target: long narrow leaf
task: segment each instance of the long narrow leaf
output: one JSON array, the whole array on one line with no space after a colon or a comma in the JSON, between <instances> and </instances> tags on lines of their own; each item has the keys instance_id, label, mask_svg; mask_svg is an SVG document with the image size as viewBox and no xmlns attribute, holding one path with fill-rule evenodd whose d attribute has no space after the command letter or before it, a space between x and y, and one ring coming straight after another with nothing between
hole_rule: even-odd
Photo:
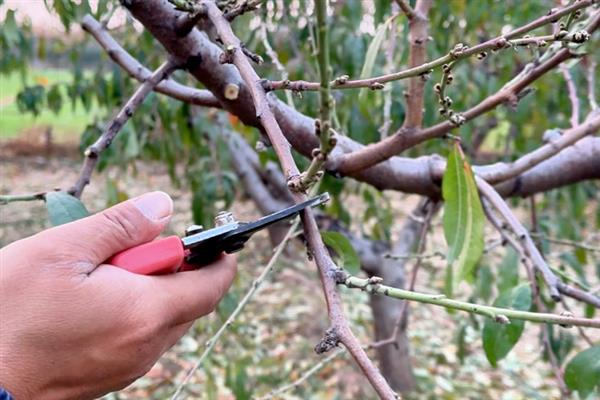
<instances>
[{"instance_id":1,"label":"long narrow leaf","mask_svg":"<svg viewBox=\"0 0 600 400\"><path fill-rule=\"evenodd\" d=\"M386 32L391 23L395 19L396 15L390 17L385 21L380 24L377 29L375 35L368 48L366 54L364 63L361 71L360 78L363 79L371 77L376 59L378 53L385 37ZM363 88L358 95L360 99L364 98L367 89Z\"/></svg>"},{"instance_id":2,"label":"long narrow leaf","mask_svg":"<svg viewBox=\"0 0 600 400\"><path fill-rule=\"evenodd\" d=\"M450 296L458 283L469 276L481 256L484 246L483 234L484 224L484 215L477 188L471 168L458 143L454 143L449 156L446 170L443 178L442 191L445 204L443 221L445 237L448 245L448 266L446 282L446 291Z\"/></svg>"}]
</instances>

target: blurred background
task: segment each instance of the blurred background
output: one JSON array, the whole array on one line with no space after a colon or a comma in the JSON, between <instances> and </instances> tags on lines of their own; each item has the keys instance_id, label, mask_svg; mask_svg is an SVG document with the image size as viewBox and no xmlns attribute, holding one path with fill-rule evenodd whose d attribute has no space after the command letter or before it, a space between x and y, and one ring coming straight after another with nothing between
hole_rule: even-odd
<instances>
[{"instance_id":1,"label":"blurred background","mask_svg":"<svg viewBox=\"0 0 600 400\"><path fill-rule=\"evenodd\" d=\"M0 126L1 194L18 194L70 187L78 176L83 150L99 136L105 124L138 86L78 24L88 12L103 23L120 45L150 70L165 60L165 50L113 0L0 0ZM230 208L241 221L260 217L258 209L247 197L231 163L224 132L235 132L253 146L260 134L222 111L194 107L155 93L150 95L99 161L98 168L81 199L91 213L147 191L164 190L175 199L175 215L167 233L181 234L193 222L209 226L217 211ZM225 335L186 389L189 398L242 399L265 396L272 390L294 382L323 359L312 351L329 324L317 274L300 241L293 241L277 263L276 271ZM406 333L410 347L409 361L415 387L406 398L558 399L560 394L540 342L541 327L527 323L522 337L509 354L493 368L485 357L481 342L482 318L415 303L411 308ZM584 182L534 196L536 200L512 199L521 220L531 229L531 206L535 203L539 244L553 267L589 288L600 290L600 216L598 182ZM545 131L570 127L571 105L563 76L557 70L542 77L514 111L503 106L460 128L466 152L473 164L509 161L539 146ZM334 76L367 77L406 68L408 27L405 20L392 0L331 0L331 60ZM319 80L314 51L314 14L311 0L265 0L259 11L238 17L232 26L246 46L264 57L266 63L256 68L261 78ZM113 399L168 398L201 354L205 344L231 312L273 253L266 231L254 236L240 256L240 273L233 288L214 315L203 320L144 377L122 392L106 396ZM430 14L429 60L444 55L457 43L475 44L542 16L561 2L546 0L435 1ZM363 183L327 176L320 187L334 196L325 213L359 236L391 244L397 241L403 225L420 199L415 195L379 191ZM405 80L377 90L334 91L336 106L334 125L340 132L366 144L391 134L403 124ZM455 82L449 90L456 110L465 110L498 90L539 53L538 49L519 49L462 61L454 70ZM349 356L343 353L325 363L308 378L276 398L376 398ZM470 284L463 284L457 297L490 305L507 280L525 281L525 275L515 254L498 245L483 256ZM0 243L1 247L50 226L43 201L0 205ZM426 254L416 288L421 291L442 292L446 260L435 253L446 253L440 215L434 217L425 248ZM581 100L581 120L591 111L589 74L597 77L598 36L578 50L589 54L567 63ZM367 293L342 289L347 314L357 335L365 345L373 341L373 317ZM562 365L586 346L576 329L549 328L553 347ZM277 96L310 117L318 114L317 92L297 95L280 91ZM425 127L441 121L432 87L441 73L436 70L426 88ZM439 138L408 150L405 155L447 154L447 143ZM183 71L176 71L174 80L192 86L200 86ZM276 160L272 149L258 153L262 164ZM486 244L498 239L498 233L486 226ZM574 307L577 314L593 315L593 310ZM556 243L546 238L561 238L576 245ZM598 332L586 331L596 344L600 338ZM299 156L296 161L304 168L309 162ZM416 261L408 259L406 269Z\"/></svg>"}]
</instances>

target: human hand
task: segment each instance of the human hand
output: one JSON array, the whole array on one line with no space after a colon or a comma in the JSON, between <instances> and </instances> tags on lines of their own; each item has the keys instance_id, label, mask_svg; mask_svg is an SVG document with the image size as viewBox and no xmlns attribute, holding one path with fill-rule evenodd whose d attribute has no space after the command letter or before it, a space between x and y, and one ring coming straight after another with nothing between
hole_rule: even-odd
<instances>
[{"instance_id":1,"label":"human hand","mask_svg":"<svg viewBox=\"0 0 600 400\"><path fill-rule=\"evenodd\" d=\"M103 262L115 253L154 239L164 229L172 214L172 200L163 192L153 192L125 202L90 217L50 229L11 244L0 250L0 384L18 399L93 398L124 387L146 373L161 355L183 336L195 319L212 312L229 287L236 271L235 256L223 256L213 264L198 270L160 276L137 275Z\"/></svg>"}]
</instances>

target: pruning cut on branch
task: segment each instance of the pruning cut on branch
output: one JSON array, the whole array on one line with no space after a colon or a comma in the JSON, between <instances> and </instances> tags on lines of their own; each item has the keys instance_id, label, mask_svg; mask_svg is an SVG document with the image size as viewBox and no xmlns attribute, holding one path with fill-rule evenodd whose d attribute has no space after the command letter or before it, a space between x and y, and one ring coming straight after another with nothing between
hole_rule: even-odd
<instances>
[{"instance_id":1,"label":"pruning cut on branch","mask_svg":"<svg viewBox=\"0 0 600 400\"><path fill-rule=\"evenodd\" d=\"M87 211L79 201L97 166L123 127L135 116L146 99L156 101L151 123L143 120L144 138L152 148L149 159L169 159L168 173L175 182L180 175L190 178L194 219L206 219L203 192L216 186L206 202L230 205L240 189L264 216L308 200L307 193L326 186L333 198L325 212L303 209L293 226L273 225L269 232L274 253L229 314L216 329L171 395L173 400L192 389L190 383L214 355L274 269L292 238L304 244L309 260L315 264L327 314L314 350L321 360L265 394L267 399L299 387L346 350L364 377L376 395L383 399L398 399L396 392L413 390L417 383L409 362L409 301L470 313L475 331L481 319L501 345L483 344L492 367L516 344L525 321L541 324L541 342L563 398L573 389L584 395L589 388L572 382L572 374L555 344L551 329L576 326L592 352L597 348L584 328L600 329L600 320L593 315L600 306L600 299L583 272L588 265L567 272L552 262L564 255L545 251L549 243L567 247L581 264L598 251L593 238L583 236L596 227L589 220L567 240L543 224L533 195L586 180L600 179L600 113L595 100L596 61L586 46L597 44L600 13L596 0L577 0L549 11L528 22L524 16L513 26L504 20L500 35L486 40L494 30L477 30L479 44L472 45L449 36L450 47L433 46L436 23L450 24L455 16L440 21L434 0L396 1L385 10L359 5L369 12L356 32L339 37L342 14L349 22L354 17L345 3L316 0L307 7L267 0L121 0L121 4L148 34L143 38L163 46L147 58L103 23L101 4L94 15L84 15L80 24L117 66L137 82L137 89L125 100L86 152L78 178L65 196ZM369 298L374 317L375 340L363 342L366 330L358 330L344 301L354 292ZM520 126L528 107L542 107L529 102L534 84L560 91L553 81L559 71L568 88L539 116ZM346 46L359 34L376 27L360 80L333 71L357 71ZM508 243L526 272L526 281L516 273L495 283L489 265ZM575 195L581 217L596 212L595 183ZM506 198L530 197L532 229L518 219L519 213ZM370 71L385 34L390 31L397 35L389 41L382 75ZM0 204L47 199L52 190L32 193L0 195ZM436 236L427 234L442 225L449 251L425 248ZM404 211L405 199L391 201L387 190L423 196L412 204L413 213ZM444 296L423 285L438 285L437 264L447 260ZM162 109L161 96L147 98L154 91L175 100L180 109ZM561 214L560 195L548 195L550 212ZM486 219L499 232L500 238L484 240ZM384 95L364 90L356 100L348 89L386 89ZM123 81L113 80L110 95L123 92ZM511 53L519 49L532 49L529 61ZM473 77L464 92L454 89L465 76ZM458 285L478 286L472 293L458 293ZM21 95L19 104L36 108L29 96ZM475 35L460 22L462 35L473 41ZM377 349L380 369L369 356L368 349ZM306 91L317 92L295 101L291 95ZM405 215L405 223L397 230L394 222L398 215ZM153 72L143 65L158 65L157 57L167 59ZM402 93L391 83L407 79ZM410 276L404 273L408 260L415 260ZM62 89L57 89L43 100L49 104ZM199 89L185 79L185 73L202 85ZM0 30L1 46L12 38ZM399 41L406 40L406 51L394 49ZM586 80L587 103L579 84ZM381 120L371 116L381 104ZM443 205L444 215L440 223L436 215ZM283 79L269 80L268 70ZM203 229L194 224L192 237ZM350 109L340 113L340 103ZM95 77L104 83L103 72Z\"/></svg>"}]
</instances>

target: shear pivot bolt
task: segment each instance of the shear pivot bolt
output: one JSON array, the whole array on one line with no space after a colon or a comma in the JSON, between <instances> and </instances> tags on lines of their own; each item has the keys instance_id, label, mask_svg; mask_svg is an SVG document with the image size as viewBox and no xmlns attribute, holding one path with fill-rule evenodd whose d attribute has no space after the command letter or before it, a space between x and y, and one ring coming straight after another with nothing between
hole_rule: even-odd
<instances>
[{"instance_id":1,"label":"shear pivot bolt","mask_svg":"<svg viewBox=\"0 0 600 400\"><path fill-rule=\"evenodd\" d=\"M236 220L232 213L227 211L220 211L215 218L215 226L222 226L230 223L234 223L237 221Z\"/></svg>"}]
</instances>

